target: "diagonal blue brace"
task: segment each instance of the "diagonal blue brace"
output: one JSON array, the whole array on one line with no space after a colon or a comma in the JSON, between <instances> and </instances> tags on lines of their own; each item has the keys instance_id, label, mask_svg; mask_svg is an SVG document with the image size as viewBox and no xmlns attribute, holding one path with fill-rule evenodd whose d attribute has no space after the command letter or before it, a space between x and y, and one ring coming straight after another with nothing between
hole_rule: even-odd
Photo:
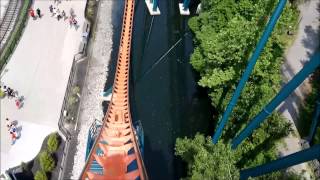
<instances>
[{"instance_id":1,"label":"diagonal blue brace","mask_svg":"<svg viewBox=\"0 0 320 180\"><path fill-rule=\"evenodd\" d=\"M189 6L190 0L184 0L183 3L183 9L186 10L187 10Z\"/></svg>"},{"instance_id":2,"label":"diagonal blue brace","mask_svg":"<svg viewBox=\"0 0 320 180\"><path fill-rule=\"evenodd\" d=\"M286 3L286 0L280 0L266 27L262 36L258 43L256 48L250 59L247 67L229 103L225 111L214 135L212 139L213 143L217 143L223 131L223 129L228 120L229 117L233 109L236 104L239 97L256 63L264 47L267 42L269 37L271 34L273 29L276 24L277 21L281 14Z\"/></svg>"},{"instance_id":3,"label":"diagonal blue brace","mask_svg":"<svg viewBox=\"0 0 320 180\"><path fill-rule=\"evenodd\" d=\"M316 68L320 65L320 52L314 54L310 61L305 64L302 70L299 71L281 90L261 112L256 116L254 118L247 126L232 142L232 149L234 149L247 137L265 120L267 116L269 116L272 111L285 99L307 78L310 74L314 72Z\"/></svg>"},{"instance_id":4,"label":"diagonal blue brace","mask_svg":"<svg viewBox=\"0 0 320 180\"><path fill-rule=\"evenodd\" d=\"M300 151L278 159L266 164L252 168L247 169L240 171L240 180L244 180L249 178L250 177L255 177L269 173L275 171L287 168L301 163L320 158L320 145L316 145L308 149Z\"/></svg>"},{"instance_id":5,"label":"diagonal blue brace","mask_svg":"<svg viewBox=\"0 0 320 180\"><path fill-rule=\"evenodd\" d=\"M312 144L313 144L313 140L316 132L317 126L319 125L320 121L320 93L319 93L317 102L316 103L315 111L313 117L311 126L310 131L308 138L309 143Z\"/></svg>"},{"instance_id":6,"label":"diagonal blue brace","mask_svg":"<svg viewBox=\"0 0 320 180\"><path fill-rule=\"evenodd\" d=\"M158 4L158 0L153 0L153 11L157 11Z\"/></svg>"}]
</instances>

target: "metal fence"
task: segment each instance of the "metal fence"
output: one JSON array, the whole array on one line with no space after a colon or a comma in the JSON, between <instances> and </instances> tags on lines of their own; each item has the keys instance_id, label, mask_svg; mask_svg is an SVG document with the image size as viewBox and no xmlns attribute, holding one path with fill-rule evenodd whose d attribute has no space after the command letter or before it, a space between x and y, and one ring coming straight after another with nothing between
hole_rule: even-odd
<instances>
[{"instance_id":1,"label":"metal fence","mask_svg":"<svg viewBox=\"0 0 320 180\"><path fill-rule=\"evenodd\" d=\"M88 38L88 36L87 36L82 39L82 40L80 44L79 51L79 53L74 56L72 64L68 81L62 106L60 114L60 117L58 122L59 132L66 142L65 145L62 160L60 166L60 170L58 179L64 180L66 162L67 162L71 138L73 138L73 136L74 132L71 133L69 129L66 128L65 124L67 108L68 98L70 97L74 83L74 78L77 72L77 62L79 62L86 58L86 50ZM86 20L83 27L83 33L87 33L87 35L90 31L90 23ZM76 110L78 113L79 111L80 105L80 101ZM77 118L76 116L76 120L77 122Z\"/></svg>"},{"instance_id":2,"label":"metal fence","mask_svg":"<svg viewBox=\"0 0 320 180\"><path fill-rule=\"evenodd\" d=\"M73 60L69 77L68 81L64 98L60 114L60 117L58 122L59 132L66 142L65 143L62 160L60 165L59 178L57 179L62 179L63 173L64 175L65 165L66 161L70 143L72 136L71 132L65 127L65 113L64 113L67 107L67 105L68 97L69 97L71 93L71 89L73 84L73 80L77 69L76 58L76 56L74 56Z\"/></svg>"}]
</instances>

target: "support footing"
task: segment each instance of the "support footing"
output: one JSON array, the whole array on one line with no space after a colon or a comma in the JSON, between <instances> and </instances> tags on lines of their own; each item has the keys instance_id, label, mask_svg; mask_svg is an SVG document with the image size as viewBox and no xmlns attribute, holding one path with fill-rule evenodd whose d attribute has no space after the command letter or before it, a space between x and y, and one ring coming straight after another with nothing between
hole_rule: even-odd
<instances>
[{"instance_id":1,"label":"support footing","mask_svg":"<svg viewBox=\"0 0 320 180\"><path fill-rule=\"evenodd\" d=\"M156 15L160 15L161 14L158 6L156 10L157 11L153 11L153 3L150 3L150 0L145 0L145 2L149 11L150 15L154 15L152 16Z\"/></svg>"},{"instance_id":2,"label":"support footing","mask_svg":"<svg viewBox=\"0 0 320 180\"><path fill-rule=\"evenodd\" d=\"M181 15L190 15L190 12L188 7L186 10L184 10L183 3L179 3L179 10Z\"/></svg>"}]
</instances>

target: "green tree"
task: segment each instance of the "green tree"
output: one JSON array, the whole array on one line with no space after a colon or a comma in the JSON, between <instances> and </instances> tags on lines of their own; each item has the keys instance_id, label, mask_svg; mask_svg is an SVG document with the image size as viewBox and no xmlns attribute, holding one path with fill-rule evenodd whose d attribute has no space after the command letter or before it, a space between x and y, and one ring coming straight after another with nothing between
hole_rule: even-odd
<instances>
[{"instance_id":1,"label":"green tree","mask_svg":"<svg viewBox=\"0 0 320 180\"><path fill-rule=\"evenodd\" d=\"M48 179L46 173L44 171L40 170L38 170L35 175L34 179L37 180L47 180Z\"/></svg>"},{"instance_id":2,"label":"green tree","mask_svg":"<svg viewBox=\"0 0 320 180\"><path fill-rule=\"evenodd\" d=\"M4 90L3 92L1 88L0 91L0 98L3 98L5 95Z\"/></svg>"},{"instance_id":3,"label":"green tree","mask_svg":"<svg viewBox=\"0 0 320 180\"><path fill-rule=\"evenodd\" d=\"M194 34L194 52L191 57L191 63L195 70L199 72L200 76L199 85L208 89L208 93L212 103L217 113L214 120L216 124L224 111L247 65L248 60L252 53L272 12L277 4L278 0L202 0L202 11L199 16L193 17L189 20L189 26ZM245 86L222 135L222 140L217 147L226 146L220 144L226 144L245 127L249 120L259 113L263 108L276 94L279 90L281 81L281 64L283 59L282 56L289 37L287 34L289 27L295 27L298 19L298 10L288 2L254 69L248 81ZM275 111L253 134L244 141L234 153L236 163L233 163L237 169L248 168L265 163L277 158L276 149L276 144L278 140L290 133L291 126ZM206 171L200 168L212 167L204 162L204 166L198 166L198 162L202 163L203 157L206 153L202 153L202 148L187 144L202 144L191 139L178 139L176 143L176 153L184 159L188 164L189 169L188 176L190 178L206 174L204 173L196 173ZM224 157L224 152L220 152L218 147L214 152ZM180 146L189 150L184 153L182 153ZM219 159L218 155L212 158Z\"/></svg>"},{"instance_id":4,"label":"green tree","mask_svg":"<svg viewBox=\"0 0 320 180\"><path fill-rule=\"evenodd\" d=\"M314 143L316 144L320 144L320 127L318 127L314 138Z\"/></svg>"},{"instance_id":5,"label":"green tree","mask_svg":"<svg viewBox=\"0 0 320 180\"><path fill-rule=\"evenodd\" d=\"M44 172L51 172L55 167L55 161L51 155L48 151L44 151L42 152L41 152L39 156L39 160L41 168Z\"/></svg>"},{"instance_id":6,"label":"green tree","mask_svg":"<svg viewBox=\"0 0 320 180\"><path fill-rule=\"evenodd\" d=\"M234 179L239 179L239 171L235 165L236 161L235 154L231 149L231 147L220 142L215 145L212 142L210 137L205 138L203 135L197 134L193 139L183 138L178 138L176 142L175 150L175 154L181 158L188 163L188 175L187 179L192 179L196 180L205 179L227 179L225 180Z\"/></svg>"},{"instance_id":7,"label":"green tree","mask_svg":"<svg viewBox=\"0 0 320 180\"><path fill-rule=\"evenodd\" d=\"M59 144L57 133L54 133L50 135L47 142L47 146L48 146L47 148L50 153L51 153L55 152L58 148Z\"/></svg>"}]
</instances>

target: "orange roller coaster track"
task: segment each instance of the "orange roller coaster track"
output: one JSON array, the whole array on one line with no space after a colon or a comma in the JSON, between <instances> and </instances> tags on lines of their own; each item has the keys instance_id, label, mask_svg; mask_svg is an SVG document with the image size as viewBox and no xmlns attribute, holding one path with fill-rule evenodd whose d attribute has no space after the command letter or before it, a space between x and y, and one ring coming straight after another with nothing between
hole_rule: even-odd
<instances>
[{"instance_id":1,"label":"orange roller coaster track","mask_svg":"<svg viewBox=\"0 0 320 180\"><path fill-rule=\"evenodd\" d=\"M81 180L103 180L110 179L114 180L133 179L139 179L141 180L148 179L137 141L131 119L129 99L129 76L130 54L133 22L134 10L134 0L126 0L125 5L122 28L120 44L116 70L113 88L112 97L106 114L103 123L101 130L92 148L84 169L81 175Z\"/></svg>"}]
</instances>

